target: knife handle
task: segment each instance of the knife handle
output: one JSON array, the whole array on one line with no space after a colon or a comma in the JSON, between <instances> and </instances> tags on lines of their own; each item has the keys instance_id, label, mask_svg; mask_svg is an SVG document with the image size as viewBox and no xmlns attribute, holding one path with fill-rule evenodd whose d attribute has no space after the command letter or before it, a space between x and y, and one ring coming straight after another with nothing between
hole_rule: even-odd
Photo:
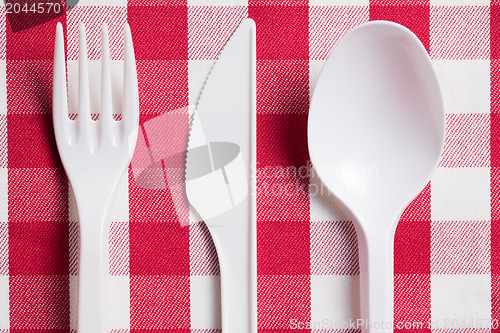
<instances>
[{"instance_id":1,"label":"knife handle","mask_svg":"<svg viewBox=\"0 0 500 333\"><path fill-rule=\"evenodd\" d=\"M256 311L256 261L255 228L249 209L247 199L230 211L205 221L214 242L219 260L221 284L221 305L222 333L256 333L257 316Z\"/></svg>"}]
</instances>

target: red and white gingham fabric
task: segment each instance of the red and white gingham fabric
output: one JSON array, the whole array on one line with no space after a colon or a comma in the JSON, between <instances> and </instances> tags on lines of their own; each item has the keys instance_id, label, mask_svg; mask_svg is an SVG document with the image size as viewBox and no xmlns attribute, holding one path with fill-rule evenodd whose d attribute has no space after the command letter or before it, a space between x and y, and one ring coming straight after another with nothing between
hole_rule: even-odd
<instances>
[{"instance_id":1,"label":"red and white gingham fabric","mask_svg":"<svg viewBox=\"0 0 500 333\"><path fill-rule=\"evenodd\" d=\"M263 333L295 331L292 322L312 323L314 327L300 332L352 332L342 324L359 316L359 287L356 236L351 221L308 175L307 116L311 92L329 52L347 30L368 20L385 19L401 23L415 32L429 52L441 82L445 98L447 134L443 157L431 182L405 211L398 225L395 243L395 322L425 323L421 328L400 328L396 331L453 333L500 331L495 324L500 314L500 1L477 0L290 0L281 2L272 0L176 0L166 1L83 0L67 14L25 30L14 32L4 7L0 7L0 332L65 332L76 329L77 220L74 202L56 150L51 121L52 58L56 21L63 22L67 36L70 107L76 111L77 43L77 23L84 20L88 29L91 74L96 80L91 93L99 93L99 26L106 21L110 29L115 82L120 83L121 27L126 20L131 26L135 47L140 92L141 124L154 117L196 103L209 70L222 46L242 19L252 17L257 24L258 295L258 328ZM181 228L175 216L172 200L168 190L139 188L131 173L122 182L113 212L111 231L111 322L114 332L220 332L219 276L215 253L205 226L199 224Z\"/></svg>"}]
</instances>

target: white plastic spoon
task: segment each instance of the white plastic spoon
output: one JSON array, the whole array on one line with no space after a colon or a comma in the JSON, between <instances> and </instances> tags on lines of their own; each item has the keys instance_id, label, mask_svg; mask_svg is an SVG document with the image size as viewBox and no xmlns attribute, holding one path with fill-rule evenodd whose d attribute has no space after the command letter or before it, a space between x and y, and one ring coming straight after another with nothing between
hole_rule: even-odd
<instances>
[{"instance_id":1,"label":"white plastic spoon","mask_svg":"<svg viewBox=\"0 0 500 333\"><path fill-rule=\"evenodd\" d=\"M361 319L365 322L359 328L364 332L392 332L393 308L393 245L395 228L399 217L405 207L427 184L440 158L444 139L444 112L440 88L429 57L424 47L413 33L401 25L384 21L374 21L362 25L348 32L339 42L328 58L317 83L311 102L308 124L308 141L310 155L314 169L326 187L346 205L353 215L358 238L360 273Z\"/></svg>"}]
</instances>

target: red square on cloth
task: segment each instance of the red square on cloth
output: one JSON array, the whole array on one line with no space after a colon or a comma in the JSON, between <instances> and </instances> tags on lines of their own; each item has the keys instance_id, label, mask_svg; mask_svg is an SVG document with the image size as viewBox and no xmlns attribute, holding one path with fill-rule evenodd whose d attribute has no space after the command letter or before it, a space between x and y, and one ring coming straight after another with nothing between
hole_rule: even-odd
<instances>
[{"instance_id":1,"label":"red square on cloth","mask_svg":"<svg viewBox=\"0 0 500 333\"><path fill-rule=\"evenodd\" d=\"M264 113L275 114L288 114L307 113L309 109L309 65L308 61L300 60L257 60L257 96L257 112L260 114Z\"/></svg>"},{"instance_id":2,"label":"red square on cloth","mask_svg":"<svg viewBox=\"0 0 500 333\"><path fill-rule=\"evenodd\" d=\"M29 222L17 222L9 223L9 272L10 276L25 275L64 275L69 273L69 229L67 223L59 222L51 222L31 221Z\"/></svg>"},{"instance_id":3,"label":"red square on cloth","mask_svg":"<svg viewBox=\"0 0 500 333\"><path fill-rule=\"evenodd\" d=\"M369 17L369 6L311 6L309 15L310 21L309 25L310 43L310 60L326 60L331 51L343 35L351 29L358 25L368 21Z\"/></svg>"},{"instance_id":4,"label":"red square on cloth","mask_svg":"<svg viewBox=\"0 0 500 333\"><path fill-rule=\"evenodd\" d=\"M290 320L295 319L302 322L309 322L311 317L310 313L311 309L310 304L311 300L310 291L310 276L308 275L292 275L280 276L274 275L257 277L257 287L258 319L259 332L263 329L277 329L268 332L275 332L281 329L285 330L290 329Z\"/></svg>"},{"instance_id":5,"label":"red square on cloth","mask_svg":"<svg viewBox=\"0 0 500 333\"><path fill-rule=\"evenodd\" d=\"M188 35L187 14L187 6L127 6L127 13L128 21L130 25L134 42L134 46L135 56L137 60L188 60L188 42L186 36Z\"/></svg>"},{"instance_id":6,"label":"red square on cloth","mask_svg":"<svg viewBox=\"0 0 500 333\"><path fill-rule=\"evenodd\" d=\"M52 95L53 65L52 61L42 60L25 61L13 60L7 60L6 67L7 97L7 112L11 114L16 113L21 113L24 115L28 113L45 114L50 115L52 110Z\"/></svg>"},{"instance_id":7,"label":"red square on cloth","mask_svg":"<svg viewBox=\"0 0 500 333\"><path fill-rule=\"evenodd\" d=\"M495 60L500 59L500 3L495 3L496 1L492 1L490 7L490 52L491 52L490 56L491 60Z\"/></svg>"},{"instance_id":8,"label":"red square on cloth","mask_svg":"<svg viewBox=\"0 0 500 333\"><path fill-rule=\"evenodd\" d=\"M66 24L66 16L64 15L28 29L13 32L12 27L7 19L6 34L6 40L7 60L48 60L52 61L54 56L54 46L56 26L59 21L65 26ZM38 14L42 16L44 14Z\"/></svg>"},{"instance_id":9,"label":"red square on cloth","mask_svg":"<svg viewBox=\"0 0 500 333\"><path fill-rule=\"evenodd\" d=\"M190 325L189 276L131 276L130 283L130 326L132 332L164 332L189 332Z\"/></svg>"},{"instance_id":10,"label":"red square on cloth","mask_svg":"<svg viewBox=\"0 0 500 333\"><path fill-rule=\"evenodd\" d=\"M309 158L307 144L307 113L299 114L257 114L257 159L258 167L271 166L294 166L298 167L307 165Z\"/></svg>"},{"instance_id":11,"label":"red square on cloth","mask_svg":"<svg viewBox=\"0 0 500 333\"><path fill-rule=\"evenodd\" d=\"M500 275L498 271L494 272L492 270L491 279L491 302L492 308L491 319L494 320L493 322L500 320ZM499 329L497 326L496 328L491 330L492 333L498 333ZM493 262L493 256L492 258L492 264Z\"/></svg>"},{"instance_id":12,"label":"red square on cloth","mask_svg":"<svg viewBox=\"0 0 500 333\"><path fill-rule=\"evenodd\" d=\"M8 168L63 168L56 148L56 144L53 131L52 116L49 114L28 115L14 114L7 114L7 136L8 158Z\"/></svg>"},{"instance_id":13,"label":"red square on cloth","mask_svg":"<svg viewBox=\"0 0 500 333\"><path fill-rule=\"evenodd\" d=\"M405 26L413 32L420 40L426 49L429 51L430 29L429 31L430 23L429 15L430 11L430 8L428 4L411 5L405 5L401 4L396 0L393 6L391 1L388 1L387 5L379 5L377 0L375 4L371 3L370 8L370 20L387 20L395 22Z\"/></svg>"},{"instance_id":14,"label":"red square on cloth","mask_svg":"<svg viewBox=\"0 0 500 333\"><path fill-rule=\"evenodd\" d=\"M490 62L490 109L491 113L500 113L500 60L495 59L491 59ZM500 41L499 44L500 46Z\"/></svg>"},{"instance_id":15,"label":"red square on cloth","mask_svg":"<svg viewBox=\"0 0 500 333\"><path fill-rule=\"evenodd\" d=\"M129 226L130 258L130 275L151 275L174 276L178 275L189 276L189 228L181 227L178 223L169 221L165 222L147 221L142 220L136 221L132 214Z\"/></svg>"},{"instance_id":16,"label":"red square on cloth","mask_svg":"<svg viewBox=\"0 0 500 333\"><path fill-rule=\"evenodd\" d=\"M431 234L431 221L410 221L400 220L396 229L394 245L394 270L395 274L430 274Z\"/></svg>"},{"instance_id":17,"label":"red square on cloth","mask_svg":"<svg viewBox=\"0 0 500 333\"><path fill-rule=\"evenodd\" d=\"M309 221L285 220L279 221L259 221L257 228L257 249L258 275L310 275L310 230Z\"/></svg>"},{"instance_id":18,"label":"red square on cloth","mask_svg":"<svg viewBox=\"0 0 500 333\"><path fill-rule=\"evenodd\" d=\"M37 330L47 330L68 329L70 324L69 283L69 278L66 276L10 276L9 291L10 315L10 332L33 332Z\"/></svg>"},{"instance_id":19,"label":"red square on cloth","mask_svg":"<svg viewBox=\"0 0 500 333\"><path fill-rule=\"evenodd\" d=\"M498 217L490 221L491 223L491 274L500 274L500 220L497 219ZM499 298L500 296L500 284L499 286ZM500 278L498 281L500 282Z\"/></svg>"},{"instance_id":20,"label":"red square on cloth","mask_svg":"<svg viewBox=\"0 0 500 333\"><path fill-rule=\"evenodd\" d=\"M46 168L34 169L15 169L13 168L8 170L8 214L9 222L51 221L64 222L68 222L68 182L63 169L50 169Z\"/></svg>"},{"instance_id":21,"label":"red square on cloth","mask_svg":"<svg viewBox=\"0 0 500 333\"><path fill-rule=\"evenodd\" d=\"M250 5L248 9L249 17L255 20L256 28L257 58L261 60L281 60L298 59L307 60L309 53L308 44L309 36L308 31L309 11L307 6L284 6L280 5L264 6L256 6Z\"/></svg>"}]
</instances>

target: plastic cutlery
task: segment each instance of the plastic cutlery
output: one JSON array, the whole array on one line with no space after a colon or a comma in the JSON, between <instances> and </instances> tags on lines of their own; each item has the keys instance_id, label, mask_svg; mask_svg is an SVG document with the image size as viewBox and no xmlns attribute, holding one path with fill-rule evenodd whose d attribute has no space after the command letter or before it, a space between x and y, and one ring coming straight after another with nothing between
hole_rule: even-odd
<instances>
[{"instance_id":1,"label":"plastic cutlery","mask_svg":"<svg viewBox=\"0 0 500 333\"><path fill-rule=\"evenodd\" d=\"M360 269L361 307L362 331L392 332L393 308L393 248L394 234L398 218L406 206L427 184L438 162L443 147L444 133L444 112L439 84L427 52L416 36L409 30L398 24L382 21L374 21L357 27L346 34L331 53L318 80L311 102L308 124L308 138L309 150L314 170L329 190L342 201L353 214L358 238Z\"/></svg>"},{"instance_id":2,"label":"plastic cutlery","mask_svg":"<svg viewBox=\"0 0 500 333\"><path fill-rule=\"evenodd\" d=\"M256 333L256 264L255 227L255 196L251 191L251 182L255 178L255 23L251 20L244 20L234 33L220 54L208 78L197 106L189 140L186 167L186 192L189 202L206 224L216 247L221 274L222 333Z\"/></svg>"},{"instance_id":3,"label":"plastic cutlery","mask_svg":"<svg viewBox=\"0 0 500 333\"><path fill-rule=\"evenodd\" d=\"M79 108L76 120L70 120L68 114L66 72L63 30L59 22L56 31L53 88L53 122L58 150L64 167L71 184L78 209L80 233L78 307L78 333L101 333L108 332L105 321L108 316L106 312L104 285L108 252L107 215L117 182L123 175L130 161L137 139L139 113L138 102L138 89L134 53L130 29L126 24L124 28L124 75L122 121L113 120L108 30L105 24L102 28L101 61L102 71L102 87L100 120L94 121L91 117L85 27L80 23L79 40Z\"/></svg>"}]
</instances>

